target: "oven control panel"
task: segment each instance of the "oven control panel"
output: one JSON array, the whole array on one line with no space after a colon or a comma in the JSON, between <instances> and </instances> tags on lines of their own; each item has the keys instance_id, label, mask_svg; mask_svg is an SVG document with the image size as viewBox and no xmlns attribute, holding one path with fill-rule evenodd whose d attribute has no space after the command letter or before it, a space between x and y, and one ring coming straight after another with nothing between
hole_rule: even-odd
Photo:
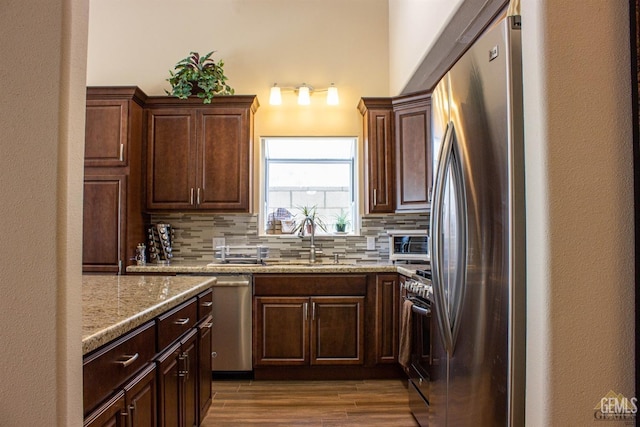
<instances>
[{"instance_id":1,"label":"oven control panel","mask_svg":"<svg viewBox=\"0 0 640 427\"><path fill-rule=\"evenodd\" d=\"M411 278L410 279L406 279L402 285L402 288L406 290L409 294L413 294L433 302L433 291L431 282L423 279L418 280Z\"/></svg>"}]
</instances>

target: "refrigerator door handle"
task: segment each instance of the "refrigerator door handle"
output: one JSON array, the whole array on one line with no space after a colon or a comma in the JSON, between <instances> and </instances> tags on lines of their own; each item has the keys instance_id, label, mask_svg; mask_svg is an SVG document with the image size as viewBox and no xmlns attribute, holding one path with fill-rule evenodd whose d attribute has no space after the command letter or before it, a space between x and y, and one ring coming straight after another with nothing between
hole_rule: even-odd
<instances>
[{"instance_id":1,"label":"refrigerator door handle","mask_svg":"<svg viewBox=\"0 0 640 427\"><path fill-rule=\"evenodd\" d=\"M434 189L434 201L432 208L431 252L432 256L432 279L438 324L443 341L444 348L449 354L453 354L457 333L459 328L463 297L465 289L467 235L466 200L460 160L457 151L455 125L451 121L447 126L439 157ZM454 280L450 284L445 294L443 273L445 269L443 263L442 244L442 227L446 180L450 175L456 211L455 236L457 250L455 264L457 268L453 276Z\"/></svg>"},{"instance_id":2,"label":"refrigerator door handle","mask_svg":"<svg viewBox=\"0 0 640 427\"><path fill-rule=\"evenodd\" d=\"M451 347L450 354L453 354L458 333L461 321L460 321L466 284L467 260L467 249L468 245L467 232L468 217L466 203L466 194L461 161L456 137L455 128L452 122L452 144L450 154L448 167L450 168L454 191L455 205L457 210L455 215L456 221L457 256L456 265L457 269L453 286L454 291L450 301L450 305L452 309L450 314Z\"/></svg>"},{"instance_id":3,"label":"refrigerator door handle","mask_svg":"<svg viewBox=\"0 0 640 427\"><path fill-rule=\"evenodd\" d=\"M448 353L451 346L451 334L442 280L442 270L443 272L441 249L441 230L442 210L444 199L444 182L446 175L448 154L450 151L452 127L452 123L448 122L444 134L443 141L440 147L434 185L431 219L431 228L430 232L431 236L429 240L431 257L432 280L436 317L438 327L443 343L444 348Z\"/></svg>"}]
</instances>

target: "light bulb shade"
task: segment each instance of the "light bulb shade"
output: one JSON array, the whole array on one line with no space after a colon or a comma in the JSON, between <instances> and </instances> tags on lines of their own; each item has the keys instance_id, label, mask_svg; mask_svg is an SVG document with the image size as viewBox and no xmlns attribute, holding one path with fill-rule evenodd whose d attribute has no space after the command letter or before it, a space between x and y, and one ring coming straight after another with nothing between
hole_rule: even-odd
<instances>
[{"instance_id":1,"label":"light bulb shade","mask_svg":"<svg viewBox=\"0 0 640 427\"><path fill-rule=\"evenodd\" d=\"M270 92L270 96L269 101L270 105L280 105L282 104L282 100L280 88L274 85L271 89Z\"/></svg>"},{"instance_id":2,"label":"light bulb shade","mask_svg":"<svg viewBox=\"0 0 640 427\"><path fill-rule=\"evenodd\" d=\"M305 86L302 86L298 88L298 104L301 105L309 105L310 103L310 92L309 87Z\"/></svg>"},{"instance_id":3,"label":"light bulb shade","mask_svg":"<svg viewBox=\"0 0 640 427\"><path fill-rule=\"evenodd\" d=\"M339 103L338 89L333 84L328 88L327 93L327 97L326 101L328 105L338 105Z\"/></svg>"}]
</instances>

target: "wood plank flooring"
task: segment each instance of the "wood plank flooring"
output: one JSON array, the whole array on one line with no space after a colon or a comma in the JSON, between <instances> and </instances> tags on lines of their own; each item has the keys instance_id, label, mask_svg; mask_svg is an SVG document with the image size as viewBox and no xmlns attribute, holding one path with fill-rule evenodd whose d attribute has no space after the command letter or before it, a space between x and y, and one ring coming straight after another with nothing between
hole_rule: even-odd
<instances>
[{"instance_id":1,"label":"wood plank flooring","mask_svg":"<svg viewBox=\"0 0 640 427\"><path fill-rule=\"evenodd\" d=\"M324 381L276 381L230 380L213 382L214 397L212 405L201 427L246 426L308 426L315 427L364 426L413 427L418 426L409 410L407 391L402 380Z\"/></svg>"}]
</instances>

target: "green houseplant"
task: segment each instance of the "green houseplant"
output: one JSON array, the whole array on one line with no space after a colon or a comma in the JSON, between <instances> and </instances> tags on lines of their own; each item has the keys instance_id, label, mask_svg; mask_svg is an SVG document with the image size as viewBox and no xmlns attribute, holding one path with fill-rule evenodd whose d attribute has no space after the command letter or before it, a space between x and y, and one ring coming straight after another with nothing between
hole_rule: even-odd
<instances>
[{"instance_id":1,"label":"green houseplant","mask_svg":"<svg viewBox=\"0 0 640 427\"><path fill-rule=\"evenodd\" d=\"M216 63L210 56L216 51L212 51L201 57L197 52L190 52L189 56L179 61L175 66L173 71L169 70L170 78L166 80L171 84L173 90L165 92L169 95L175 96L181 99L185 99L194 94L203 99L203 103L211 103L213 96L220 95L233 95L235 90L226 84L227 77L224 74L224 63L221 59Z\"/></svg>"},{"instance_id":2,"label":"green houseplant","mask_svg":"<svg viewBox=\"0 0 640 427\"><path fill-rule=\"evenodd\" d=\"M298 208L303 218L299 223L297 223L294 229L294 233L298 233L299 235L308 234L315 234L314 230L313 230L316 226L326 232L326 226L324 222L321 217L317 213L317 207L315 206L311 207L303 206Z\"/></svg>"},{"instance_id":3,"label":"green houseplant","mask_svg":"<svg viewBox=\"0 0 640 427\"><path fill-rule=\"evenodd\" d=\"M337 232L346 232L346 227L350 224L348 212L344 212L344 210L341 210L341 213L336 215L335 218L335 227Z\"/></svg>"}]
</instances>

